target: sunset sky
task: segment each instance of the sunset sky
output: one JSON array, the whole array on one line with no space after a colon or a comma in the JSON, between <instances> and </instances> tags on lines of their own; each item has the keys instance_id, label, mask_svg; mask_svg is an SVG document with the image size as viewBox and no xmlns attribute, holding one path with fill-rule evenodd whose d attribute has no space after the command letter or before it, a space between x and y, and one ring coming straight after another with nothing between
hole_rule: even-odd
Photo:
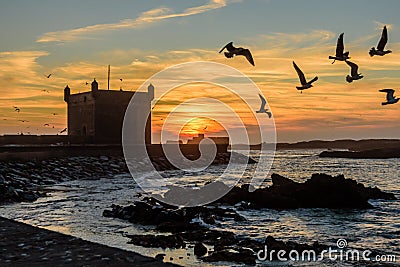
<instances>
[{"instance_id":1,"label":"sunset sky","mask_svg":"<svg viewBox=\"0 0 400 267\"><path fill-rule=\"evenodd\" d=\"M0 134L16 134L21 132L35 134L55 134L66 127L66 105L63 101L63 89L68 84L74 94L91 89L85 84L96 78L101 88L106 89L107 65L112 64L111 89L135 90L155 73L176 64L195 61L208 61L226 64L243 72L258 86L268 101L276 123L278 142L288 142L316 139L327 140L349 138L400 138L400 104L380 106L386 95L377 91L383 88L394 88L400 97L400 1L394 0L377 1L265 0L118 0L114 1L94 0L40 0L34 1L17 0L0 2ZM235 96L218 89L210 89L200 88L180 89L160 100L153 111L153 131L159 131L164 117L177 103L208 94L210 90L232 105L236 103ZM350 51L351 60L359 65L364 79L349 84L344 80L350 69L344 62L331 63L327 56L334 54L337 36L344 31L345 49ZM242 57L227 59L217 51L231 40L235 45L250 48L257 66L252 66ZM222 125L201 118L192 122L192 126L185 128L188 133L200 133L208 125L206 133L213 135L222 134ZM389 41L387 48L394 52L383 57L370 57L368 53L370 48L377 45L384 25L388 27ZM310 79L317 75L319 79L312 88L300 94L295 88L300 84L292 64L293 59ZM186 117L196 116L201 108L211 112L219 112L205 103L187 111ZM251 104L254 110L260 105L258 95L254 94ZM20 112L15 111L14 106L20 108ZM227 124L225 128L237 126ZM52 72L51 78L44 77Z\"/></svg>"}]
</instances>

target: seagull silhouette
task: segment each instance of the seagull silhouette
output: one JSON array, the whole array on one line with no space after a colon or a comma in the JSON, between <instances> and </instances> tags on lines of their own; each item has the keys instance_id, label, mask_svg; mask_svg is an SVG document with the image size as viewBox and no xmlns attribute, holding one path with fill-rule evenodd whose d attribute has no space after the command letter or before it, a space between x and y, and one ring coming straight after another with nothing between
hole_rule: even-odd
<instances>
[{"instance_id":1,"label":"seagull silhouette","mask_svg":"<svg viewBox=\"0 0 400 267\"><path fill-rule=\"evenodd\" d=\"M272 115L272 113L268 111L270 109L265 109L266 103L266 101L264 97L260 94L259 95L261 102L261 104L260 109L255 112L258 113L265 113L267 114L270 119Z\"/></svg>"},{"instance_id":2,"label":"seagull silhouette","mask_svg":"<svg viewBox=\"0 0 400 267\"><path fill-rule=\"evenodd\" d=\"M383 92L384 92L388 95L386 95L387 102L382 102L382 105L394 104L398 102L400 99L400 98L396 98L394 95L395 90L393 89L382 89L378 91Z\"/></svg>"},{"instance_id":3,"label":"seagull silhouette","mask_svg":"<svg viewBox=\"0 0 400 267\"><path fill-rule=\"evenodd\" d=\"M313 79L308 82L307 81L304 74L301 70L296 64L293 60L293 65L298 75L300 80L301 86L296 87L298 91L299 90L304 90L313 87L312 83L318 80L318 78L317 76L313 78Z\"/></svg>"},{"instance_id":4,"label":"seagull silhouette","mask_svg":"<svg viewBox=\"0 0 400 267\"><path fill-rule=\"evenodd\" d=\"M345 52L344 54L344 43L343 39L344 33L341 33L338 39L336 48L336 52L335 56L329 56L329 59L334 59L334 62L333 60L332 64L335 63L336 60L340 61L344 61L348 59L350 59L349 54L349 52Z\"/></svg>"},{"instance_id":5,"label":"seagull silhouette","mask_svg":"<svg viewBox=\"0 0 400 267\"><path fill-rule=\"evenodd\" d=\"M40 91L44 92L49 93L49 91L45 89L44 89Z\"/></svg>"},{"instance_id":6,"label":"seagull silhouette","mask_svg":"<svg viewBox=\"0 0 400 267\"><path fill-rule=\"evenodd\" d=\"M47 123L42 126L51 126Z\"/></svg>"},{"instance_id":7,"label":"seagull silhouette","mask_svg":"<svg viewBox=\"0 0 400 267\"><path fill-rule=\"evenodd\" d=\"M47 78L50 78L52 75L52 73L51 73L47 75L43 75Z\"/></svg>"},{"instance_id":8,"label":"seagull silhouette","mask_svg":"<svg viewBox=\"0 0 400 267\"><path fill-rule=\"evenodd\" d=\"M15 106L12 108L16 109L14 110L19 113L20 112L20 108L19 108Z\"/></svg>"},{"instance_id":9,"label":"seagull silhouette","mask_svg":"<svg viewBox=\"0 0 400 267\"><path fill-rule=\"evenodd\" d=\"M364 76L358 73L358 65L352 62L346 60L347 65L351 67L351 75L347 75L346 80L349 83L353 82L354 80L358 80L363 78Z\"/></svg>"},{"instance_id":10,"label":"seagull silhouette","mask_svg":"<svg viewBox=\"0 0 400 267\"><path fill-rule=\"evenodd\" d=\"M67 130L67 128L65 128L61 131L59 132L61 133L65 133Z\"/></svg>"},{"instance_id":11,"label":"seagull silhouette","mask_svg":"<svg viewBox=\"0 0 400 267\"><path fill-rule=\"evenodd\" d=\"M384 49L387 43L388 39L388 35L386 26L384 26L381 37L376 50L375 47L372 47L369 52L369 54L372 58L374 55L383 56L392 52L393 51L389 50L384 51Z\"/></svg>"},{"instance_id":12,"label":"seagull silhouette","mask_svg":"<svg viewBox=\"0 0 400 267\"><path fill-rule=\"evenodd\" d=\"M228 50L228 52L224 52L225 57L227 58L231 58L235 56L236 55L240 55L245 56L251 65L255 66L255 64L251 53L249 49L247 49L240 47L235 47L233 46L233 42L230 42L222 48L219 52L220 53L226 49Z\"/></svg>"}]
</instances>

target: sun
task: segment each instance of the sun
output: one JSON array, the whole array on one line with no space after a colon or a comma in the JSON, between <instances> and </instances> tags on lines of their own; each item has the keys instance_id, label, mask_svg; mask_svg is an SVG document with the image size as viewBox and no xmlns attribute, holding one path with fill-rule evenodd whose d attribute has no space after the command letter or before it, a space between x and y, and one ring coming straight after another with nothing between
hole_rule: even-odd
<instances>
[{"instance_id":1,"label":"sun","mask_svg":"<svg viewBox=\"0 0 400 267\"><path fill-rule=\"evenodd\" d=\"M225 128L217 121L213 119L206 117L196 117L184 124L179 133L180 139L188 139L199 135L200 134L204 134L208 136L218 135L219 136L226 136L227 134Z\"/></svg>"}]
</instances>

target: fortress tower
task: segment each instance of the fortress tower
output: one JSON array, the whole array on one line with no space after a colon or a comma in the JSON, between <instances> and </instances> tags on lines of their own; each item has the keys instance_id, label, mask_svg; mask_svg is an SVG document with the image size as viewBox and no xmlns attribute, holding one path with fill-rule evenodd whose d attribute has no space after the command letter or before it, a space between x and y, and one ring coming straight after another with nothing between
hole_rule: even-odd
<instances>
[{"instance_id":1,"label":"fortress tower","mask_svg":"<svg viewBox=\"0 0 400 267\"><path fill-rule=\"evenodd\" d=\"M67 86L64 90L64 100L67 104L68 113L68 135L73 136L79 136L84 138L88 142L92 142L98 144L120 144L122 137L122 127L126 109L130 101L134 94L141 94L134 96L142 98L138 104L142 106L137 110L142 110L144 115L151 109L151 102L154 98L154 86L149 84L148 92L133 92L110 90L101 90L95 78L91 85L91 91L77 94L71 94L71 89ZM151 144L151 111L147 120L145 132L143 133L146 144Z\"/></svg>"}]
</instances>

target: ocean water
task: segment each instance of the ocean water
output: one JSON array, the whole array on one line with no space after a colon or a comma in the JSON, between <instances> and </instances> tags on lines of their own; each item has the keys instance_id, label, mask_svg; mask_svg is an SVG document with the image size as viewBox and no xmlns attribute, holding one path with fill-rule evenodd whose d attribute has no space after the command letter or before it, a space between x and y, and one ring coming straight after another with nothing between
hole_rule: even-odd
<instances>
[{"instance_id":1,"label":"ocean water","mask_svg":"<svg viewBox=\"0 0 400 267\"><path fill-rule=\"evenodd\" d=\"M303 209L280 211L264 209L260 210L238 210L240 214L247 218L247 222L222 221L216 229L232 231L239 236L244 236L262 240L269 235L281 240L312 244L315 241L335 248L338 239L346 239L349 249L372 250L381 255L396 255L398 264L400 259L400 159L373 160L357 159L334 159L317 157L319 150L288 150L277 152L271 170L261 168L260 173L266 178L263 187L271 184L270 175L276 173L300 182L310 178L313 173L324 173L332 175L344 174L346 178L351 178L368 186L376 186L385 191L394 193L399 200L391 201L377 200L369 201L375 208L366 210L355 210ZM33 203L19 203L0 207L0 212L2 216L107 245L137 252L154 257L157 253L166 253L168 262L173 257L172 262L187 266L231 266L231 263L204 264L192 256L194 251L150 249L128 244L127 234L136 234L153 233L153 229L117 219L102 217L102 212L112 204L127 205L142 191L128 174L115 176L111 179L104 179L72 181L49 187L50 195ZM163 173L168 183L201 185L220 176L225 168L214 166L205 172L195 173L187 173L180 171L170 171ZM353 262L323 261L322 263L298 262L273 263L273 265L284 266L288 265L293 266L349 266L357 265ZM243 166L237 165L231 175L233 181L240 177L243 171ZM244 179L251 180L255 165L252 165L243 174ZM252 152L256 156L264 157L265 155ZM164 191L154 187L154 191Z\"/></svg>"}]
</instances>

